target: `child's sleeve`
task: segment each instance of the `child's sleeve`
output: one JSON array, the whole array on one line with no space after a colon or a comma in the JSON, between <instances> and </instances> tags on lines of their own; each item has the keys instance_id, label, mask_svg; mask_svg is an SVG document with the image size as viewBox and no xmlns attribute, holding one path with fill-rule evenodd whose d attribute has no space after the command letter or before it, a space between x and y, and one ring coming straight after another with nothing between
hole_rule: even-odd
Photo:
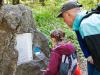
<instances>
[{"instance_id":1,"label":"child's sleeve","mask_svg":"<svg viewBox=\"0 0 100 75\"><path fill-rule=\"evenodd\" d=\"M59 71L59 67L61 59L60 58L59 54L58 54L55 52L51 52L50 59L48 66L45 72L44 71L44 75L56 75Z\"/></svg>"}]
</instances>

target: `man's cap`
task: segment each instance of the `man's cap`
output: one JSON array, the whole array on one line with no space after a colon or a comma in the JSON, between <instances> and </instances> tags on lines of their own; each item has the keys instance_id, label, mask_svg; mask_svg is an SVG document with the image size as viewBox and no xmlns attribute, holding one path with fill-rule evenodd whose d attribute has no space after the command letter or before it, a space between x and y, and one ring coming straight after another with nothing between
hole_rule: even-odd
<instances>
[{"instance_id":1,"label":"man's cap","mask_svg":"<svg viewBox=\"0 0 100 75\"><path fill-rule=\"evenodd\" d=\"M64 13L64 12L74 8L81 7L82 7L82 5L77 3L78 2L69 2L65 4L64 4L61 9L61 11L59 15L56 17L61 18L62 17L62 13Z\"/></svg>"}]
</instances>

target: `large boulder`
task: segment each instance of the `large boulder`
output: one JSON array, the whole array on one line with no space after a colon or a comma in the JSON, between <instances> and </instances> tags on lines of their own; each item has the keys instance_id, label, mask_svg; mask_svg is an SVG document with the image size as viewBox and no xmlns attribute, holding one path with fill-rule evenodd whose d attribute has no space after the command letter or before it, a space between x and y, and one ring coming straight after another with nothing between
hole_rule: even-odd
<instances>
[{"instance_id":1,"label":"large boulder","mask_svg":"<svg viewBox=\"0 0 100 75\"><path fill-rule=\"evenodd\" d=\"M28 33L32 33L34 37L33 38L33 46L34 48L35 44L38 44L41 48L43 52L44 52L47 57L49 53L48 40L43 33L39 32L36 28L34 18L32 16L32 11L27 7L21 4L17 5L5 5L0 8L0 75L14 75L16 71L16 75L39 75L41 74L40 69L40 65L38 64L34 64L34 61L17 66L17 69L16 66L18 58L18 53L16 49L15 50L15 46L16 42L15 43L16 34ZM26 70L27 68L27 72Z\"/></svg>"},{"instance_id":2,"label":"large boulder","mask_svg":"<svg viewBox=\"0 0 100 75\"><path fill-rule=\"evenodd\" d=\"M18 53L16 49L15 48L15 31L14 30L8 22L9 19L7 20L5 12L3 8L3 6L0 10L0 75L14 75L16 70L16 65L18 57Z\"/></svg>"},{"instance_id":3,"label":"large boulder","mask_svg":"<svg viewBox=\"0 0 100 75\"><path fill-rule=\"evenodd\" d=\"M32 62L26 63L18 66L17 68L16 75L43 75L41 71L40 72L40 67L38 63L34 63L32 60Z\"/></svg>"}]
</instances>

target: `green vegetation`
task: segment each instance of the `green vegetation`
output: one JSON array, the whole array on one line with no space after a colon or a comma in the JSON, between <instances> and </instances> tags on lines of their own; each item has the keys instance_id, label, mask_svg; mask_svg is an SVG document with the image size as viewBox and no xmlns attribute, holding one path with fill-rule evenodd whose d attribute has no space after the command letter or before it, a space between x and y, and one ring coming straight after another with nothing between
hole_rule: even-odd
<instances>
[{"instance_id":1,"label":"green vegetation","mask_svg":"<svg viewBox=\"0 0 100 75\"><path fill-rule=\"evenodd\" d=\"M63 21L63 19L61 19L57 18L58 13L60 12L60 8L63 3L62 1L61 4L57 4L56 2L52 3L53 2L47 2L46 5L48 6L35 6L38 7L34 9L35 5L34 6L32 9L33 9L33 15L36 21L37 26L38 30L39 30L46 34L49 39L50 30L51 31L55 29L61 29L65 31L66 31L67 28L68 30L67 26Z\"/></svg>"}]
</instances>

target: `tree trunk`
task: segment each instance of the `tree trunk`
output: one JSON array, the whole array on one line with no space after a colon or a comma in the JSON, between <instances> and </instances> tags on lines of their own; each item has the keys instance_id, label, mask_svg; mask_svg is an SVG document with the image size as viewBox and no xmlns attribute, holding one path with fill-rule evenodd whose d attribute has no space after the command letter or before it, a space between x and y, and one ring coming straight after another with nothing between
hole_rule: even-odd
<instances>
[{"instance_id":1,"label":"tree trunk","mask_svg":"<svg viewBox=\"0 0 100 75\"><path fill-rule=\"evenodd\" d=\"M39 0L39 1L43 7L44 5L45 7L45 0Z\"/></svg>"},{"instance_id":2,"label":"tree trunk","mask_svg":"<svg viewBox=\"0 0 100 75\"><path fill-rule=\"evenodd\" d=\"M36 0L31 0L32 3L36 2Z\"/></svg>"},{"instance_id":3,"label":"tree trunk","mask_svg":"<svg viewBox=\"0 0 100 75\"><path fill-rule=\"evenodd\" d=\"M3 0L0 0L0 8L3 4Z\"/></svg>"},{"instance_id":4,"label":"tree trunk","mask_svg":"<svg viewBox=\"0 0 100 75\"><path fill-rule=\"evenodd\" d=\"M12 4L13 2L13 5L15 5L20 3L20 0L13 0Z\"/></svg>"},{"instance_id":5,"label":"tree trunk","mask_svg":"<svg viewBox=\"0 0 100 75\"><path fill-rule=\"evenodd\" d=\"M97 4L98 2L99 4L100 0L97 0Z\"/></svg>"}]
</instances>

